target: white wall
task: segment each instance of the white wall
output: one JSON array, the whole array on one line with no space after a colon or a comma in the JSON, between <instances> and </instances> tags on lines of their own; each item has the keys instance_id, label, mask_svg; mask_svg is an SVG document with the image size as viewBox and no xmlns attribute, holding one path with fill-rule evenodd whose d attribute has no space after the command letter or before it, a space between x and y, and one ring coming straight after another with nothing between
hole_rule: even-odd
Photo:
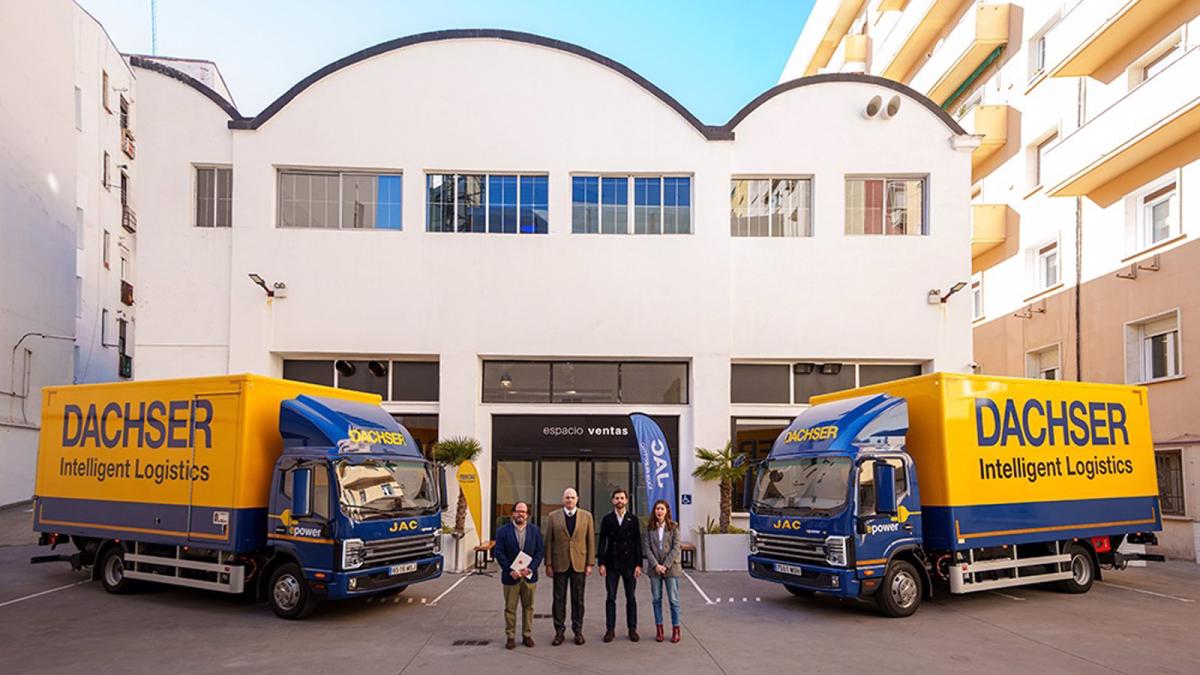
<instances>
[{"instance_id":1,"label":"white wall","mask_svg":"<svg viewBox=\"0 0 1200 675\"><path fill-rule=\"evenodd\" d=\"M10 366L11 351L24 334L32 332L72 338L74 330L75 288L75 139L71 17L73 5L65 2L0 3L0 25L25 27L20 30L5 30L0 45L0 61L10 66L0 70L0 136L0 390L0 474L0 504L10 504L31 497L41 406L41 387L72 382L72 341L37 337L26 338L17 353L15 369Z\"/></svg>"},{"instance_id":2,"label":"white wall","mask_svg":"<svg viewBox=\"0 0 1200 675\"><path fill-rule=\"evenodd\" d=\"M142 209L154 224L141 232L143 300L139 305L139 378L174 377L207 369L280 374L282 356L308 354L432 355L440 359L439 433L473 435L484 443L481 481L490 487L491 407L480 404L480 361L489 357L600 357L677 359L691 361L691 404L666 410L681 417L680 475L689 486L693 446L722 447L730 435L730 359L814 357L931 360L942 370L963 370L971 359L968 297L956 297L945 314L925 304L926 291L968 278L967 154L951 150L950 129L913 100L891 123L867 122L857 112L875 88L835 82L783 93L742 121L735 141L709 141L672 109L624 76L579 56L538 46L487 38L425 43L384 54L341 70L307 89L258 129L228 132L220 109L177 80L139 70L144 174ZM290 166L403 171L403 231L289 231L276 227L277 170ZM500 235L425 232L425 173L443 171L548 173L550 234ZM683 173L693 176L693 234L653 236L571 234L571 173ZM841 235L842 174L850 171L928 173L931 187L929 238L854 240ZM738 171L816 174L818 235L812 239L751 241L729 237L729 179ZM206 162L233 163L233 228L227 232L191 227L192 166ZM682 515L686 527L716 513L716 487L685 487L696 495L696 506ZM250 272L288 285L288 298L270 300L246 278ZM623 408L556 406L554 413L629 412ZM445 73L471 71L470 87ZM538 412L534 407L505 407L505 412ZM540 86L525 86L532 72Z\"/></svg>"}]
</instances>

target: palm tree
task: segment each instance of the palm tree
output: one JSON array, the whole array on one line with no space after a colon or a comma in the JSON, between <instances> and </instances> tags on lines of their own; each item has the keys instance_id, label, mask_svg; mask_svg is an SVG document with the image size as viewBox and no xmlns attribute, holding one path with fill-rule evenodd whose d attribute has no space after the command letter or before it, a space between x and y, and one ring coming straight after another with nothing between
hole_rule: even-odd
<instances>
[{"instance_id":1,"label":"palm tree","mask_svg":"<svg viewBox=\"0 0 1200 675\"><path fill-rule=\"evenodd\" d=\"M439 441L434 444L432 455L435 462L443 466L457 467L467 461L474 461L483 450L478 440L467 436L455 436ZM460 538L464 535L467 510L467 503L465 493L460 486L457 503L454 535Z\"/></svg>"},{"instance_id":2,"label":"palm tree","mask_svg":"<svg viewBox=\"0 0 1200 675\"><path fill-rule=\"evenodd\" d=\"M749 465L735 461L743 453L735 453L731 441L726 443L723 450L712 450L696 447L696 457L700 461L691 475L705 481L720 481L720 500L719 533L729 533L732 508L732 492L733 482L745 475Z\"/></svg>"}]
</instances>

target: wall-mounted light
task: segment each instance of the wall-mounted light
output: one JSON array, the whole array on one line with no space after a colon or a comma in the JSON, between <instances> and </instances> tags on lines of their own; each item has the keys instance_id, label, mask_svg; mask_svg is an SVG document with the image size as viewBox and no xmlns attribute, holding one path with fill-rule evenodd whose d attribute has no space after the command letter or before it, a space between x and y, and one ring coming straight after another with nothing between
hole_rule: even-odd
<instances>
[{"instance_id":1,"label":"wall-mounted light","mask_svg":"<svg viewBox=\"0 0 1200 675\"><path fill-rule=\"evenodd\" d=\"M794 373L800 375L807 375L812 373L815 368L815 363L798 363L794 365Z\"/></svg>"},{"instance_id":2,"label":"wall-mounted light","mask_svg":"<svg viewBox=\"0 0 1200 675\"><path fill-rule=\"evenodd\" d=\"M509 389L512 387L513 381L509 373L505 372L502 375L499 381L500 385L505 389Z\"/></svg>"},{"instance_id":3,"label":"wall-mounted light","mask_svg":"<svg viewBox=\"0 0 1200 675\"><path fill-rule=\"evenodd\" d=\"M335 368L342 377L351 377L356 373L357 369L356 365L352 362L347 360L338 360L334 362Z\"/></svg>"},{"instance_id":4,"label":"wall-mounted light","mask_svg":"<svg viewBox=\"0 0 1200 675\"><path fill-rule=\"evenodd\" d=\"M939 289L930 289L927 295L927 302L932 305L945 304L949 298L967 286L966 282L959 281L954 284L944 295Z\"/></svg>"},{"instance_id":5,"label":"wall-mounted light","mask_svg":"<svg viewBox=\"0 0 1200 675\"><path fill-rule=\"evenodd\" d=\"M825 375L835 375L839 374L842 367L842 363L825 363L820 365L820 372Z\"/></svg>"},{"instance_id":6,"label":"wall-mounted light","mask_svg":"<svg viewBox=\"0 0 1200 675\"><path fill-rule=\"evenodd\" d=\"M249 273L249 277L251 281L262 288L269 298L278 298L282 299L287 297L287 288L285 283L281 282L275 282L272 286L268 286L265 280L259 275L255 273Z\"/></svg>"},{"instance_id":7,"label":"wall-mounted light","mask_svg":"<svg viewBox=\"0 0 1200 675\"><path fill-rule=\"evenodd\" d=\"M382 378L387 376L388 372L388 366L386 362L380 361L370 361L368 364L368 369L374 376Z\"/></svg>"}]
</instances>

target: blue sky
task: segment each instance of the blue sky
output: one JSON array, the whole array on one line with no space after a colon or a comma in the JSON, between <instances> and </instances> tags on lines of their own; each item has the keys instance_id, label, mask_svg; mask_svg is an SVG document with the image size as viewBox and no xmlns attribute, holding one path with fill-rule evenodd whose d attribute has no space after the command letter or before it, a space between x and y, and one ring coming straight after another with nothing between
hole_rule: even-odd
<instances>
[{"instance_id":1,"label":"blue sky","mask_svg":"<svg viewBox=\"0 0 1200 675\"><path fill-rule=\"evenodd\" d=\"M776 83L814 0L775 0L571 1L563 0L447 1L353 0L344 1L288 0L159 0L157 5L158 55L209 59L217 62L242 114L255 114L307 74L349 53L399 36L450 28L503 28L530 32L579 44L623 63L674 96L707 124L722 124L759 93ZM78 0L79 4L101 22L123 53L151 53L151 0Z\"/></svg>"}]
</instances>

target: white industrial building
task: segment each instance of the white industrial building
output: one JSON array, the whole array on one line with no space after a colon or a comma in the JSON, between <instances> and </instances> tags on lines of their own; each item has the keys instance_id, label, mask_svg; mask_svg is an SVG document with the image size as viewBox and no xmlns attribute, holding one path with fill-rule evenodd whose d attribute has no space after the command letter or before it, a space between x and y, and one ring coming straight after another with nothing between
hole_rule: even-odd
<instances>
[{"instance_id":1,"label":"white industrial building","mask_svg":"<svg viewBox=\"0 0 1200 675\"><path fill-rule=\"evenodd\" d=\"M508 31L470 30L405 37L352 54L310 75L255 117L239 114L222 85L219 92L197 80L213 68L133 57L138 82L139 238L138 379L250 371L376 391L422 442L459 434L480 439L485 533L518 497L551 509L566 485L579 485L586 507L604 510L610 489L636 481L636 449L621 431L625 415L636 410L656 415L674 446L683 524L690 529L717 515L717 487L692 480L694 448L727 443L759 456L812 393L931 370L968 371L972 360L970 294L945 295L970 280L969 155L978 141L926 98L882 78L840 75L791 80L765 92L723 126L706 126L667 94L629 69L575 45Z\"/></svg>"}]
</instances>

